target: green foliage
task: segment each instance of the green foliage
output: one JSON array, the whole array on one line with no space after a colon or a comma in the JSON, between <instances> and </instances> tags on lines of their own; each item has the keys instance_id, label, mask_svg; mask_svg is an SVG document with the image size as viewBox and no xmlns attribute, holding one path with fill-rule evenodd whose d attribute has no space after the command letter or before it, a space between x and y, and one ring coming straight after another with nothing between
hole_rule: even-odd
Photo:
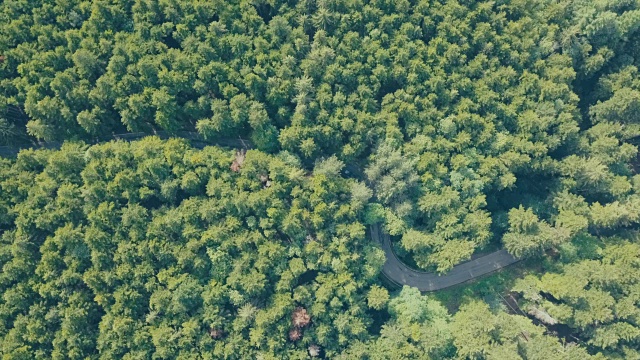
<instances>
[{"instance_id":1,"label":"green foliage","mask_svg":"<svg viewBox=\"0 0 640 360\"><path fill-rule=\"evenodd\" d=\"M509 232L504 235L503 242L506 249L512 254L517 257L521 257L538 253L547 248L554 246L558 246L569 240L571 234L569 230L561 227L552 227L538 218L531 210L520 207L509 212Z\"/></svg>"},{"instance_id":2,"label":"green foliage","mask_svg":"<svg viewBox=\"0 0 640 360\"><path fill-rule=\"evenodd\" d=\"M102 144L67 143L59 150L23 150L14 161L0 160L0 356L7 359L146 358L303 358L311 356L382 359L393 358L578 359L589 357L638 358L637 229L640 222L640 178L637 159L640 134L640 3L636 0L585 0L245 1L4 0L0 8L0 155L32 141L92 141L113 133L198 131L206 140L250 139L254 149L243 154L211 147L198 151L179 140ZM407 288L394 295L376 284L385 254L366 238L366 226L380 223L399 243L400 252L421 268L444 273L482 249L503 247L516 257L541 259L548 273L525 278L516 287L531 318L567 325L584 344L563 344L523 317L490 310L484 302L470 301L451 317L436 301ZM309 326L293 325L291 314L301 308L311 317ZM371 333L390 315L379 335Z\"/></svg>"},{"instance_id":3,"label":"green foliage","mask_svg":"<svg viewBox=\"0 0 640 360\"><path fill-rule=\"evenodd\" d=\"M454 316L450 316L445 308L436 301L426 296L421 296L417 289L404 287L398 295L389 302L388 307L391 318L380 330L380 337L369 343L355 342L339 359L442 359L446 358L475 359L563 359L603 359L598 355L592 357L584 347L573 343L564 345L556 338L545 333L545 328L532 323L530 319L520 315L511 315L501 311L495 313L491 311L486 303L477 300L466 302Z\"/></svg>"},{"instance_id":4,"label":"green foliage","mask_svg":"<svg viewBox=\"0 0 640 360\"><path fill-rule=\"evenodd\" d=\"M640 246L635 238L633 243L616 239L609 239L600 245L599 252L592 257L583 257L563 265L557 271L548 273L539 277L529 276L519 281L513 289L524 295L523 307L531 313L544 314L536 316L549 323L559 323L568 325L580 338L588 339L588 344L611 357L624 354L632 358L638 355L636 350L640 341L640 330L638 323L640 312L638 289L640 270Z\"/></svg>"},{"instance_id":5,"label":"green foliage","mask_svg":"<svg viewBox=\"0 0 640 360\"><path fill-rule=\"evenodd\" d=\"M380 251L365 241L364 227L359 219L363 204L349 201L355 181L321 172L312 177L300 176L301 169L279 158L249 150L239 172L230 171L233 153L212 147L199 151L190 148L184 141L148 138L134 143L114 142L91 147L67 143L60 151L23 151L14 163L3 161L1 177L3 224L0 285L3 296L0 302L0 350L8 359L22 355L34 358L110 358L145 357L172 358L189 357L206 352L217 358L248 358L264 353L285 354L313 343L321 347L326 354L334 353L355 338L367 339L367 327L372 321L367 304L380 309L389 300L386 290L373 285L381 264L375 254ZM315 327L304 329L301 342L288 341L291 313L296 306L306 307Z\"/></svg>"},{"instance_id":6,"label":"green foliage","mask_svg":"<svg viewBox=\"0 0 640 360\"><path fill-rule=\"evenodd\" d=\"M376 310L380 310L385 307L389 299L389 295L388 291L384 288L375 285L371 287L367 296L368 302L369 307Z\"/></svg>"},{"instance_id":7,"label":"green foliage","mask_svg":"<svg viewBox=\"0 0 640 360\"><path fill-rule=\"evenodd\" d=\"M445 308L436 301L420 295L419 291L414 288L404 287L400 293L388 303L388 308L391 318L380 330L380 337L370 343L354 342L340 358L347 359L359 358L374 359L416 359L449 357L455 353L451 340L450 317Z\"/></svg>"},{"instance_id":8,"label":"green foliage","mask_svg":"<svg viewBox=\"0 0 640 360\"><path fill-rule=\"evenodd\" d=\"M574 233L634 225L639 219L634 216L638 201L628 162L638 154L632 140L640 134L635 118L640 100L636 74L640 9L635 1L544 0L455 2L436 0L394 3L353 1L323 1L316 3L224 1L118 2L76 0L47 5L37 1L13 0L0 4L0 120L0 141L6 143L22 132L44 140L91 139L115 132L164 130L170 133L195 129L208 139L249 137L257 149L274 153L284 150L298 157L308 169L321 157L349 164L366 162L365 177L376 201L386 209L366 207L368 224L383 218L388 232L399 237L417 266L445 271L503 235L502 215L520 206L535 207L541 222L560 229L563 222ZM583 196L590 209L585 214L548 207L560 192ZM354 203L364 203L369 193L361 186L354 188ZM523 255L532 253L528 239L513 250ZM171 198L176 185L165 183L163 192ZM505 193L518 194L520 198L506 200ZM190 174L183 182L196 181Z\"/></svg>"},{"instance_id":9,"label":"green foliage","mask_svg":"<svg viewBox=\"0 0 640 360\"><path fill-rule=\"evenodd\" d=\"M562 359L588 359L592 358L584 348L575 344L563 344L556 338L546 335L543 327L532 324L531 320L519 315L509 315L503 312L496 314L491 312L487 304L477 301L473 301L461 307L453 318L452 329L458 356L471 359Z\"/></svg>"}]
</instances>

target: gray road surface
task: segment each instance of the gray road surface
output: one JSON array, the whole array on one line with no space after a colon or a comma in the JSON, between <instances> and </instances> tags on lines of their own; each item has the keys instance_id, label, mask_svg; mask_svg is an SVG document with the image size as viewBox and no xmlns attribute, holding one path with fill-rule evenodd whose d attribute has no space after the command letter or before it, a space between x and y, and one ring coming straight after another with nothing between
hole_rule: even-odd
<instances>
[{"instance_id":1,"label":"gray road surface","mask_svg":"<svg viewBox=\"0 0 640 360\"><path fill-rule=\"evenodd\" d=\"M445 275L441 276L434 273L421 272L411 269L399 260L393 251L389 235L382 231L380 225L373 225L371 229L371 237L381 245L387 257L382 272L387 279L398 285L407 285L418 288L421 292L427 292L439 290L465 282L475 278L492 272L519 261L504 250L500 250L456 266ZM185 132L173 136L176 136L190 140L193 147L200 148L210 144L240 148L251 148L251 143L247 140L226 138L214 140L205 140L199 134L191 132ZM0 147L0 156L15 156L21 149L30 148L40 148L59 149L62 143L54 142L43 143L25 144L21 146L11 147ZM121 140L130 141L151 135L143 133L129 133L131 134L113 135L107 138L95 141L94 143L112 140ZM361 171L355 165L345 169L354 175ZM167 138L171 136L163 132L159 132L154 134L162 138Z\"/></svg>"},{"instance_id":2,"label":"gray road surface","mask_svg":"<svg viewBox=\"0 0 640 360\"><path fill-rule=\"evenodd\" d=\"M392 282L400 286L405 285L418 288L422 292L436 291L466 282L477 277L490 273L519 261L511 255L505 250L501 250L479 257L475 259L458 265L444 275L440 276L434 273L421 272L410 268L399 260L393 251L390 238L380 227L380 225L373 225L371 229L372 238L380 243L386 255L386 260L382 272L385 277Z\"/></svg>"}]
</instances>

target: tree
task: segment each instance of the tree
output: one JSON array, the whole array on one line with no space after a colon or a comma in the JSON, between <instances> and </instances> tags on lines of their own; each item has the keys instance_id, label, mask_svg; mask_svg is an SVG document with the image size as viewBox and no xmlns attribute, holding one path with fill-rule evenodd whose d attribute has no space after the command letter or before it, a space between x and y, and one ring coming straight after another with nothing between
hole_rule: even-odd
<instances>
[{"instance_id":1,"label":"tree","mask_svg":"<svg viewBox=\"0 0 640 360\"><path fill-rule=\"evenodd\" d=\"M491 312L487 304L477 301L471 301L461 307L458 313L453 317L451 326L458 357L499 359L505 356L517 359L570 359L591 358L586 349L574 344L563 344L556 338L545 334L545 328L532 324L531 320L519 315L512 315L502 312L495 314Z\"/></svg>"},{"instance_id":2,"label":"tree","mask_svg":"<svg viewBox=\"0 0 640 360\"><path fill-rule=\"evenodd\" d=\"M417 159L403 156L401 150L395 149L391 143L387 142L380 145L372 157L373 161L365 171L368 181L373 188L377 199L384 205L392 207L395 211L401 210L399 216L404 217L410 216L412 206L410 199L417 194L418 176L415 171L415 167ZM405 204L408 204L408 209L404 209Z\"/></svg>"},{"instance_id":3,"label":"tree","mask_svg":"<svg viewBox=\"0 0 640 360\"><path fill-rule=\"evenodd\" d=\"M633 280L638 271L637 258L640 254L638 244L618 239L605 239L597 244L599 253L595 258L583 257L559 267L557 271L547 273L539 277L532 275L518 281L513 289L523 295L522 307L530 311L543 311L551 318L574 329L576 335L588 340L589 344L608 356L625 353L627 347L633 347L640 337L640 332L632 320L638 313L638 307L632 304L636 298L632 289L637 280Z\"/></svg>"},{"instance_id":4,"label":"tree","mask_svg":"<svg viewBox=\"0 0 640 360\"><path fill-rule=\"evenodd\" d=\"M248 151L236 172L231 169L235 152L211 146L199 151L188 146L187 141L174 139L164 141L153 137L130 143L114 142L92 146L68 142L59 150L24 151L16 160L0 161L1 210L6 212L0 249L0 286L5 296L0 304L0 329L3 347L9 356L86 358L99 353L109 358L138 357L193 357L195 349L204 349L219 357L252 357L263 351L284 356L290 353L306 354L311 340L322 349L322 353L333 357L353 339L366 339L373 314L367 310L367 294L378 291L384 307L389 295L386 290L373 286L384 258L376 246L366 241L361 211L369 199L353 189L363 184L340 176L341 163L334 158L319 164L317 173L307 176L295 156L272 156L256 150Z\"/></svg>"},{"instance_id":5,"label":"tree","mask_svg":"<svg viewBox=\"0 0 640 360\"><path fill-rule=\"evenodd\" d=\"M503 242L507 250L513 255L517 257L524 257L533 255L542 251L552 246L557 246L569 240L571 234L567 229L560 227L553 227L542 221L534 214L532 210L521 207L509 211L509 232L503 236Z\"/></svg>"},{"instance_id":6,"label":"tree","mask_svg":"<svg viewBox=\"0 0 640 360\"><path fill-rule=\"evenodd\" d=\"M386 305L389 299L389 295L388 291L384 288L377 286L372 286L368 294L367 298L369 307L376 310L382 310Z\"/></svg>"}]
</instances>

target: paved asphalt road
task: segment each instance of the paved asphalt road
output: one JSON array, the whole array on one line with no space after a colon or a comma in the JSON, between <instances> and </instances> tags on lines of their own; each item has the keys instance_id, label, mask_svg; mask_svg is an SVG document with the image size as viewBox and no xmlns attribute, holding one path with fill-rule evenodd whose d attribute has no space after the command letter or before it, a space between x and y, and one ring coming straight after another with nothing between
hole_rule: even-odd
<instances>
[{"instance_id":1,"label":"paved asphalt road","mask_svg":"<svg viewBox=\"0 0 640 360\"><path fill-rule=\"evenodd\" d=\"M439 290L468 281L475 278L492 272L519 261L504 250L500 250L456 266L445 275L441 276L436 274L417 271L410 268L400 261L393 252L389 235L383 232L378 224L371 227L371 236L381 244L386 256L386 260L382 272L385 277L395 284L416 287L422 292L426 292ZM198 133L187 132L176 135L191 140L192 145L198 149L210 144L240 148L251 148L249 140L235 139L221 139L210 141L203 139ZM27 144L15 147L0 147L0 156L15 156L23 148L43 148L58 149L62 143L51 142L38 144ZM131 134L115 135L102 140L106 141L118 139L128 141L139 139L150 134L138 133ZM358 172L355 166L346 168L354 174ZM171 137L163 132L155 134L162 138Z\"/></svg>"},{"instance_id":2,"label":"paved asphalt road","mask_svg":"<svg viewBox=\"0 0 640 360\"><path fill-rule=\"evenodd\" d=\"M456 266L446 274L441 276L434 273L429 273L417 271L410 268L398 259L392 249L391 241L389 235L383 232L379 225L373 225L371 229L372 238L380 243L386 255L386 260L382 272L384 276L392 282L399 285L406 285L417 288L423 292L435 291L450 287L470 280L483 275L490 273L519 261L511 255L505 250L500 250L464 263Z\"/></svg>"}]
</instances>

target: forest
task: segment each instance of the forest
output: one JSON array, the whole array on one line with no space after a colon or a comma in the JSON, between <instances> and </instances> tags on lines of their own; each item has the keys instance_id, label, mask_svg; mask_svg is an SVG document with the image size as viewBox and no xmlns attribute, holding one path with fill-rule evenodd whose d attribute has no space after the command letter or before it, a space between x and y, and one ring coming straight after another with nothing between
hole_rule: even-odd
<instances>
[{"instance_id":1,"label":"forest","mask_svg":"<svg viewBox=\"0 0 640 360\"><path fill-rule=\"evenodd\" d=\"M640 0L5 0L0 3L0 156L0 196L0 359L479 359L568 360L640 358ZM443 291L428 293L388 281L382 271L387 256L370 234L374 224L391 236L394 254L412 269L445 275L462 263L502 248L521 261L501 271ZM113 139L115 134L149 134L140 140ZM197 134L198 144L183 134Z\"/></svg>"}]
</instances>

